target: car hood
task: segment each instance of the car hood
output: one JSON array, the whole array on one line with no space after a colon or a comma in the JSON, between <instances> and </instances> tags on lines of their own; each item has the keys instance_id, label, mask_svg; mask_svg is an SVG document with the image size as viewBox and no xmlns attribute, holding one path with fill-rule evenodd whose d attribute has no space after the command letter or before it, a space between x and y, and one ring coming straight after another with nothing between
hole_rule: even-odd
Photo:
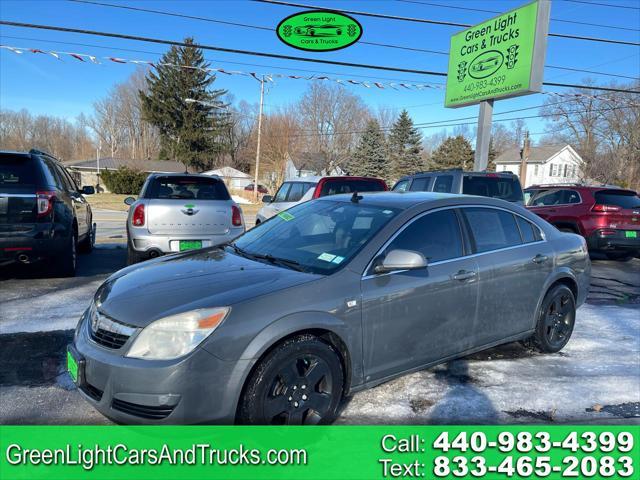
<instances>
[{"instance_id":1,"label":"car hood","mask_svg":"<svg viewBox=\"0 0 640 480\"><path fill-rule=\"evenodd\" d=\"M95 299L101 312L120 322L139 327L143 327L160 318L174 314L201 308L228 306L262 295L318 279L318 275L300 272L255 261L215 248L142 263L132 268L125 269L109 278L96 292Z\"/></svg>"}]
</instances>

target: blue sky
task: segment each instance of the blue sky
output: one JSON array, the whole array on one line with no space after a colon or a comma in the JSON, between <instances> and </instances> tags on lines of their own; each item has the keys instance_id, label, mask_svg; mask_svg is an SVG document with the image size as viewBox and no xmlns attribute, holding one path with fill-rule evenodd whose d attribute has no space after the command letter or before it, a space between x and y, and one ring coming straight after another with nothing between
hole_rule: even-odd
<instances>
[{"instance_id":1,"label":"blue sky","mask_svg":"<svg viewBox=\"0 0 640 480\"><path fill-rule=\"evenodd\" d=\"M202 44L316 58L438 71L447 71L447 56L357 44L336 52L313 53L294 50L282 44L273 32L56 0L0 0L0 18L4 20L90 29L175 40L191 35ZM134 69L134 65L81 63L71 58L60 61L48 56L27 54L19 55L3 49L0 53L0 107L7 109L27 109L36 114L54 114L72 119L81 113L90 113L92 103L103 96L115 82L125 80ZM163 45L75 34L0 26L0 40L3 45L85 53L100 56L117 56L131 59L156 60L168 47ZM549 38L546 64L640 77L640 47L554 38ZM611 29L552 21L550 32L634 41L640 41L640 9L615 8L561 0L552 3L552 18L624 27L635 31ZM131 1L103 0L110 3L175 12L274 28L281 19L302 9L237 0L199 1ZM371 81L393 79L422 83L443 83L445 78L265 58L208 51L206 55L213 67L265 73L305 74L300 69L326 73L339 78L364 79L353 75L367 76ZM373 108L384 106L407 109L416 122L431 122L477 115L477 106L446 110L443 106L444 90L401 91L370 89L354 86L349 88ZM448 51L450 37L460 28L356 16L363 26L362 41L389 43L417 48ZM493 14L399 1L355 1L299 0L299 3L474 24L490 18ZM267 90L266 109L296 101L308 85L306 80L279 79ZM238 101L258 102L259 84L251 78L219 75L214 86L229 90ZM469 0L465 1L433 0L436 4L500 11L506 11L527 2L509 0L491 1ZM545 101L542 94L495 102L495 112L540 105ZM589 75L546 68L545 81L580 83ZM600 3L640 8L640 0L604 0ZM526 121L532 133L544 132L544 122L536 119ZM608 84L615 79L606 76L591 76L598 84ZM538 110L529 110L521 115L535 115ZM550 91L564 91L560 88L544 87ZM438 129L424 129L425 136ZM139 50L150 53L124 51L119 49ZM85 44L69 45L53 41Z\"/></svg>"}]
</instances>

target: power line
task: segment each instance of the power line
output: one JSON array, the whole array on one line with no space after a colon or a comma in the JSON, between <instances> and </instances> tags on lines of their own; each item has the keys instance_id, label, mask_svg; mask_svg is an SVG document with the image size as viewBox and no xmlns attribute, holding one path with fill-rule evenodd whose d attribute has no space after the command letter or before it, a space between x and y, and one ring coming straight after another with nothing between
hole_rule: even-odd
<instances>
[{"instance_id":1,"label":"power line","mask_svg":"<svg viewBox=\"0 0 640 480\"><path fill-rule=\"evenodd\" d=\"M441 4L414 0L396 0L397 2L430 6L459 10L477 12L495 14L499 14L504 13L499 11L482 9ZM573 24L585 26L605 28L629 31L640 31L640 29L630 28L626 27L585 22L557 18L551 17L551 21L562 23Z\"/></svg>"},{"instance_id":2,"label":"power line","mask_svg":"<svg viewBox=\"0 0 640 480\"><path fill-rule=\"evenodd\" d=\"M424 23L445 26L460 27L467 28L472 26L472 25L446 21L441 21L419 18L384 14L372 12L348 10L339 8L330 8L328 9L353 15L368 16L368 17ZM615 44L636 46L640 46L640 43L628 41L566 34L554 33L549 33L549 37L554 37ZM252 0L250 1L275 5L322 10L328 8L319 6L289 2L278 0Z\"/></svg>"},{"instance_id":3,"label":"power line","mask_svg":"<svg viewBox=\"0 0 640 480\"><path fill-rule=\"evenodd\" d=\"M622 5L605 3L585 1L583 0L562 0L569 3L574 3L590 5L601 6L615 8L631 9L636 10L640 10L640 7L637 7Z\"/></svg>"},{"instance_id":4,"label":"power line","mask_svg":"<svg viewBox=\"0 0 640 480\"><path fill-rule=\"evenodd\" d=\"M178 13L145 8L114 4L89 0L67 0L72 2L134 11L195 20L224 24L247 28L251 28L266 31L276 31L272 28L263 26L223 21L209 17L195 16ZM448 52L389 44L383 43L363 41L357 43L368 45L389 48L448 56ZM548 68L571 71L581 72L591 74L631 79L636 79L635 77L631 77L603 72L596 72L592 71L566 67L549 65ZM396 0L399 1L411 1L411 3L425 3L423 2L414 2L410 0ZM455 8L468 9L465 7L450 7ZM488 12L499 13L492 11L486 11Z\"/></svg>"},{"instance_id":5,"label":"power line","mask_svg":"<svg viewBox=\"0 0 640 480\"><path fill-rule=\"evenodd\" d=\"M191 48L196 48L231 53L306 62L311 63L319 63L350 67L389 71L446 77L446 73L442 72L367 64L320 59L246 50L212 46L196 43L191 44L183 42L131 35L65 27L16 22L0 20L0 25L57 31L115 38ZM640 91L600 86L590 86L561 83L545 83L544 85L569 88L575 88L626 93L640 93Z\"/></svg>"}]
</instances>

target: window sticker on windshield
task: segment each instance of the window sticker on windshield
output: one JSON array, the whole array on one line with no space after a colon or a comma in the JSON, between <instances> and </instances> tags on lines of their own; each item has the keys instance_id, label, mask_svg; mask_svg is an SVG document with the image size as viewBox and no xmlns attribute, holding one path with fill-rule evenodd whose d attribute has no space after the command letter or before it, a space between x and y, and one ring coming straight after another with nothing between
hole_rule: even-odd
<instances>
[{"instance_id":1,"label":"window sticker on windshield","mask_svg":"<svg viewBox=\"0 0 640 480\"><path fill-rule=\"evenodd\" d=\"M295 218L293 215L287 212L282 212L278 214L278 217L286 221L289 221Z\"/></svg>"},{"instance_id":2,"label":"window sticker on windshield","mask_svg":"<svg viewBox=\"0 0 640 480\"><path fill-rule=\"evenodd\" d=\"M333 262L336 257L337 256L325 252L318 256L318 260L322 260L328 262Z\"/></svg>"},{"instance_id":3,"label":"window sticker on windshield","mask_svg":"<svg viewBox=\"0 0 640 480\"><path fill-rule=\"evenodd\" d=\"M388 215L394 212L391 210L383 210L382 214L383 213L387 215Z\"/></svg>"},{"instance_id":4,"label":"window sticker on windshield","mask_svg":"<svg viewBox=\"0 0 640 480\"><path fill-rule=\"evenodd\" d=\"M336 264L340 264L344 259L344 257L340 256L335 256L335 257L332 261L332 263Z\"/></svg>"}]
</instances>

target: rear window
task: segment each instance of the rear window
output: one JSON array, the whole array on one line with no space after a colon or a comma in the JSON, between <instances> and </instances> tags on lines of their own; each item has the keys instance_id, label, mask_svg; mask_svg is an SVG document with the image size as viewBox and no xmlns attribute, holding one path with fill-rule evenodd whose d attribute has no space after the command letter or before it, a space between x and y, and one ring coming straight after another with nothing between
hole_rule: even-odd
<instances>
[{"instance_id":1,"label":"rear window","mask_svg":"<svg viewBox=\"0 0 640 480\"><path fill-rule=\"evenodd\" d=\"M0 190L13 190L21 188L35 188L40 179L39 170L35 161L30 157L15 155L0 155Z\"/></svg>"},{"instance_id":2,"label":"rear window","mask_svg":"<svg viewBox=\"0 0 640 480\"><path fill-rule=\"evenodd\" d=\"M377 180L355 179L336 179L334 180L329 180L324 183L320 192L320 197L331 195L356 192L368 192L385 191L386 187L382 182Z\"/></svg>"},{"instance_id":3,"label":"rear window","mask_svg":"<svg viewBox=\"0 0 640 480\"><path fill-rule=\"evenodd\" d=\"M223 182L216 178L212 178L185 176L171 176L169 177L157 177L150 182L145 197L151 199L180 199L187 200L191 199L206 200L230 200L229 194Z\"/></svg>"},{"instance_id":4,"label":"rear window","mask_svg":"<svg viewBox=\"0 0 640 480\"><path fill-rule=\"evenodd\" d=\"M631 191L599 191L601 192L596 192L594 196L597 204L615 205L623 209L629 209L640 208L640 199L636 193Z\"/></svg>"},{"instance_id":5,"label":"rear window","mask_svg":"<svg viewBox=\"0 0 640 480\"><path fill-rule=\"evenodd\" d=\"M476 247L476 251L480 253L509 247L521 244L522 240L520 232L513 214L502 210L483 208L468 208L463 210L472 232Z\"/></svg>"},{"instance_id":6,"label":"rear window","mask_svg":"<svg viewBox=\"0 0 640 480\"><path fill-rule=\"evenodd\" d=\"M476 176L466 175L463 179L463 194L474 195L496 198L512 202L523 201L523 193L519 182L516 177L486 176Z\"/></svg>"}]
</instances>

